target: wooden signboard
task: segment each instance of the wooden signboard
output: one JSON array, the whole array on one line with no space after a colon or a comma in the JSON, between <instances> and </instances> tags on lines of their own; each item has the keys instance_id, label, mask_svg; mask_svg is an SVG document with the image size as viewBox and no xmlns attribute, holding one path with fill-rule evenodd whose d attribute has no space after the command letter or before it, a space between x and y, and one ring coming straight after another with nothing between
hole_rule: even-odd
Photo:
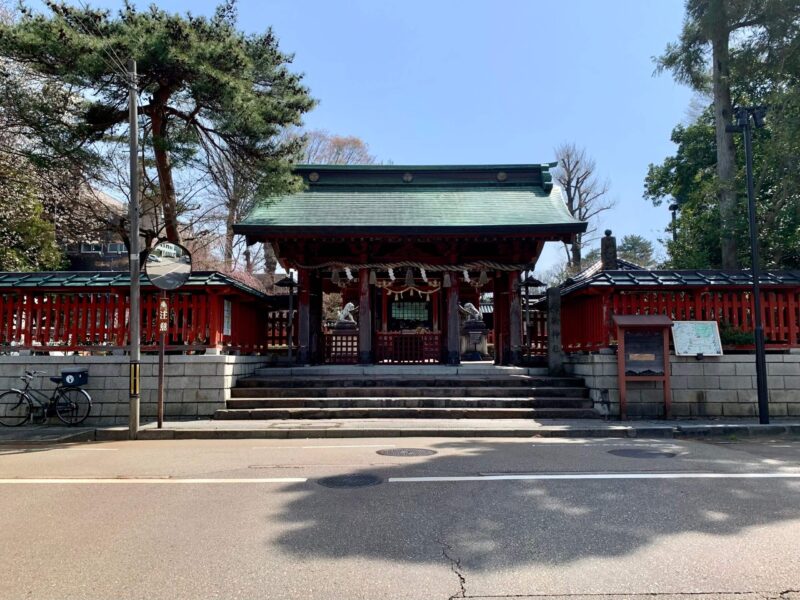
<instances>
[{"instance_id":1,"label":"wooden signboard","mask_svg":"<svg viewBox=\"0 0 800 600\"><path fill-rule=\"evenodd\" d=\"M664 417L669 418L671 401L669 354L669 333L672 320L664 315L614 315L614 320L617 326L618 351L617 355L618 365L618 379L620 390L620 419L627 419L627 382L632 381L651 381L662 382L664 395Z\"/></svg>"},{"instance_id":2,"label":"wooden signboard","mask_svg":"<svg viewBox=\"0 0 800 600\"><path fill-rule=\"evenodd\" d=\"M717 321L675 321L672 326L672 331L676 356L721 356L723 353Z\"/></svg>"}]
</instances>

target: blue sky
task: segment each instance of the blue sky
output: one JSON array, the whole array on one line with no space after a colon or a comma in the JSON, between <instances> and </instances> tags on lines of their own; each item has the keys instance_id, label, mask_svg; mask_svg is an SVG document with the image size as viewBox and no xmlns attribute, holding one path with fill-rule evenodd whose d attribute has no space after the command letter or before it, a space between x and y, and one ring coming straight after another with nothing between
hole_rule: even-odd
<instances>
[{"instance_id":1,"label":"blue sky","mask_svg":"<svg viewBox=\"0 0 800 600\"><path fill-rule=\"evenodd\" d=\"M608 179L618 207L604 215L600 228L612 228L618 238L634 232L655 240L662 236L670 215L665 206L654 208L641 197L648 163L659 162L675 150L669 138L672 127L684 120L692 92L674 82L668 74L653 77L653 60L679 33L683 16L683 0L424 0L239 0L240 25L249 32L272 26L284 50L295 54L295 68L305 74L305 80L320 105L305 119L308 127L363 138L378 158L400 164L538 163L554 160L554 147L566 141L583 146L596 160L599 174ZM173 11L211 14L216 2L204 0L159 0L159 7ZM545 268L564 252L551 243L539 265ZM122 3L105 0L91 4L118 8Z\"/></svg>"}]
</instances>

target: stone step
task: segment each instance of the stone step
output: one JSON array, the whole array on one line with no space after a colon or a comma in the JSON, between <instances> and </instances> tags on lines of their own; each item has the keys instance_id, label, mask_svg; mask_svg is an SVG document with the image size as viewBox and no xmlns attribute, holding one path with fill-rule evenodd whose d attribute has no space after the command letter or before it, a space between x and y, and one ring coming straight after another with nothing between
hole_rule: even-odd
<instances>
[{"instance_id":1,"label":"stone step","mask_svg":"<svg viewBox=\"0 0 800 600\"><path fill-rule=\"evenodd\" d=\"M501 398L516 397L579 397L588 395L588 389L584 387L349 387L271 388L245 388L232 388L231 393L232 398L276 398L299 397L335 398L396 397L497 397Z\"/></svg>"},{"instance_id":2,"label":"stone step","mask_svg":"<svg viewBox=\"0 0 800 600\"><path fill-rule=\"evenodd\" d=\"M228 409L289 408L565 408L592 409L593 403L588 397L522 398L512 398L508 399L484 397L468 398L447 398L414 397L402 398L380 397L361 398L238 398L227 400L226 405Z\"/></svg>"},{"instance_id":3,"label":"stone step","mask_svg":"<svg viewBox=\"0 0 800 600\"><path fill-rule=\"evenodd\" d=\"M469 376L460 377L407 375L409 376L381 376L369 378L360 378L352 376L338 377L325 376L303 377L274 377L250 376L237 379L236 388L343 388L436 387L440 388L493 387L520 387L525 388L548 387L579 387L584 385L584 379L577 377L548 377L523 375L517 376L495 376L491 377Z\"/></svg>"},{"instance_id":4,"label":"stone step","mask_svg":"<svg viewBox=\"0 0 800 600\"><path fill-rule=\"evenodd\" d=\"M585 418L600 418L599 414L591 409L555 408L260 408L258 409L219 409L213 417L217 420L232 420L255 419L261 420L298 419L358 419L405 418L423 419L429 418L464 419L540 419L551 418L562 419Z\"/></svg>"},{"instance_id":5,"label":"stone step","mask_svg":"<svg viewBox=\"0 0 800 600\"><path fill-rule=\"evenodd\" d=\"M500 366L483 363L477 364L463 364L458 366L436 365L328 365L293 367L264 367L256 370L256 375L268 377L306 377L327 376L342 377L347 376L370 377L386 375L414 375L431 377L438 376L478 376L523 375L548 376L548 369L539 367L526 367Z\"/></svg>"}]
</instances>

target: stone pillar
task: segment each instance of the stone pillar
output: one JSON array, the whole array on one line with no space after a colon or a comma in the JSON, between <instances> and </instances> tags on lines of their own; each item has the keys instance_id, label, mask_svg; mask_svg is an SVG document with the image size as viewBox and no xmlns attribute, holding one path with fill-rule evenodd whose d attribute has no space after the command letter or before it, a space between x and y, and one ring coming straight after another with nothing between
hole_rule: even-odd
<instances>
[{"instance_id":1,"label":"stone pillar","mask_svg":"<svg viewBox=\"0 0 800 600\"><path fill-rule=\"evenodd\" d=\"M311 359L310 320L310 272L306 269L298 269L298 323L297 330L298 352L298 363L302 365L308 365Z\"/></svg>"},{"instance_id":2,"label":"stone pillar","mask_svg":"<svg viewBox=\"0 0 800 600\"><path fill-rule=\"evenodd\" d=\"M363 268L359 270L359 318L358 322L359 328L359 364L372 364L372 322L371 297L369 283L369 269Z\"/></svg>"},{"instance_id":3,"label":"stone pillar","mask_svg":"<svg viewBox=\"0 0 800 600\"><path fill-rule=\"evenodd\" d=\"M618 269L617 250L616 239L612 235L612 231L607 229L605 232L605 237L601 238L601 262L603 270L614 270Z\"/></svg>"},{"instance_id":4,"label":"stone pillar","mask_svg":"<svg viewBox=\"0 0 800 600\"><path fill-rule=\"evenodd\" d=\"M454 273L450 273L451 287L447 288L447 365L456 365L460 364L460 329L459 306L459 287L458 274Z\"/></svg>"},{"instance_id":5,"label":"stone pillar","mask_svg":"<svg viewBox=\"0 0 800 600\"><path fill-rule=\"evenodd\" d=\"M509 303L509 363L513 365L519 365L522 361L522 323L521 312L520 295L519 272L512 272L509 277L508 293Z\"/></svg>"},{"instance_id":6,"label":"stone pillar","mask_svg":"<svg viewBox=\"0 0 800 600\"><path fill-rule=\"evenodd\" d=\"M564 357L561 338L561 299L560 288L552 287L547 289L548 314L547 321L548 343L548 367L551 375L561 375L564 371Z\"/></svg>"}]
</instances>

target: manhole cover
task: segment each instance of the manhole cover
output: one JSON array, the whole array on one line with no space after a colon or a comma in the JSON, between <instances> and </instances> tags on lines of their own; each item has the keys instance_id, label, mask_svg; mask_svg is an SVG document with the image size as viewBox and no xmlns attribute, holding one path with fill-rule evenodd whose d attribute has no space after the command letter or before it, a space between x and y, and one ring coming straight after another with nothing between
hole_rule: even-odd
<instances>
[{"instance_id":1,"label":"manhole cover","mask_svg":"<svg viewBox=\"0 0 800 600\"><path fill-rule=\"evenodd\" d=\"M371 486L381 483L381 479L377 476L368 474L356 474L354 475L349 475L333 476L320 479L317 481L320 485L331 488L351 488Z\"/></svg>"},{"instance_id":2,"label":"manhole cover","mask_svg":"<svg viewBox=\"0 0 800 600\"><path fill-rule=\"evenodd\" d=\"M426 449L404 448L394 448L390 449L385 449L377 451L377 454L385 456L409 457L426 456L430 456L436 454L436 451Z\"/></svg>"},{"instance_id":3,"label":"manhole cover","mask_svg":"<svg viewBox=\"0 0 800 600\"><path fill-rule=\"evenodd\" d=\"M636 458L648 459L667 458L671 458L676 456L676 453L641 449L635 448L629 449L617 449L608 451L608 453L619 457Z\"/></svg>"}]
</instances>

